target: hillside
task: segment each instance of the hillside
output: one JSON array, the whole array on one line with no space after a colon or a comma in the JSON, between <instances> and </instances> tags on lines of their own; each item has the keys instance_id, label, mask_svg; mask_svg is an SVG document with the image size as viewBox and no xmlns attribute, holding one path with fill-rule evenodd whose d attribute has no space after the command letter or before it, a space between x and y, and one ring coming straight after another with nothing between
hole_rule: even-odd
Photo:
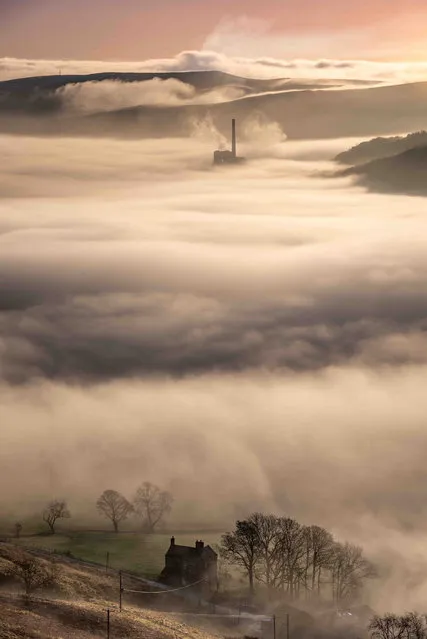
<instances>
[{"instance_id":1,"label":"hillside","mask_svg":"<svg viewBox=\"0 0 427 639\"><path fill-rule=\"evenodd\" d=\"M163 613L143 607L147 600L138 605L142 597L127 594L122 613L118 609L118 573L106 574L104 570L74 562L68 562L56 556L55 564L57 572L56 585L35 594L28 603L20 594L22 586L9 575L20 550L1 542L0 548L0 639L51 639L59 637L63 639L86 639L106 636L107 608L111 611L111 626L112 636L125 637L131 639L143 636L149 639L174 639L185 637L189 639L210 639L214 636L183 623L172 614ZM148 586L138 581L132 581L132 577L126 577L126 587L132 590L147 590ZM37 561L44 562L45 558L36 555Z\"/></svg>"},{"instance_id":2,"label":"hillside","mask_svg":"<svg viewBox=\"0 0 427 639\"><path fill-rule=\"evenodd\" d=\"M231 117L237 117L241 122L260 115L270 121L277 122L290 139L314 139L344 137L365 137L375 135L392 135L403 130L416 130L427 129L427 112L423 105L427 84L422 82L402 85L388 86L332 88L330 83L280 80L255 80L239 78L218 72L201 71L170 74L99 74L95 76L54 76L46 78L30 78L0 83L0 132L31 135L54 135L119 137L133 139L149 137L179 137L191 135L194 130L194 123L208 118L221 134L228 134ZM166 106L161 103L103 109L90 114L67 111L62 101L61 88L70 83L100 82L113 79L123 82L144 81L154 77L164 80L173 78L195 87L198 95L224 86L238 88L241 97L200 104L183 101Z\"/></svg>"},{"instance_id":3,"label":"hillside","mask_svg":"<svg viewBox=\"0 0 427 639\"><path fill-rule=\"evenodd\" d=\"M371 189L381 192L398 193L413 195L427 195L427 144L426 146L414 148L392 157L377 160L340 172L339 175L347 176L352 175L357 177L359 182Z\"/></svg>"},{"instance_id":4,"label":"hillside","mask_svg":"<svg viewBox=\"0 0 427 639\"><path fill-rule=\"evenodd\" d=\"M406 136L385 137L381 137L370 140L357 145L348 150L343 152L336 156L335 161L348 165L360 165L374 160L393 156L416 147L427 146L427 131L419 131L421 132L412 133Z\"/></svg>"},{"instance_id":5,"label":"hillside","mask_svg":"<svg viewBox=\"0 0 427 639\"><path fill-rule=\"evenodd\" d=\"M230 88L238 89L241 95L247 95L279 90L283 88L297 88L301 86L285 79L264 80L243 78L217 71L191 71L186 72L106 73L82 75L58 75L22 78L0 82L0 113L6 113L36 115L60 112L63 106L61 90L70 85L84 85L90 83L101 85L106 82L116 82L123 85L138 83L146 83L155 79L162 82L169 80L175 80L191 87L199 94L217 89Z\"/></svg>"}]
</instances>

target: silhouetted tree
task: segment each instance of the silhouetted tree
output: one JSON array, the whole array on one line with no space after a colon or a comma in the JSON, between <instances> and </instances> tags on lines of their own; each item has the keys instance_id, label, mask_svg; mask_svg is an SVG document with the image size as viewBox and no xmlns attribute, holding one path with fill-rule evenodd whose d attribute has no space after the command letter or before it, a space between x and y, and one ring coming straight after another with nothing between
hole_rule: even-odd
<instances>
[{"instance_id":1,"label":"silhouetted tree","mask_svg":"<svg viewBox=\"0 0 427 639\"><path fill-rule=\"evenodd\" d=\"M259 553L260 559L256 567L256 577L259 582L264 584L270 591L279 587L282 581L282 573L283 569L281 551L280 518L273 515L265 515L261 513L255 513L249 518L257 530L259 549Z\"/></svg>"},{"instance_id":2,"label":"silhouetted tree","mask_svg":"<svg viewBox=\"0 0 427 639\"><path fill-rule=\"evenodd\" d=\"M281 588L285 588L290 597L293 598L298 594L300 585L304 580L307 567L306 565L308 560L307 554L309 549L307 543L306 528L293 519L283 517L278 519L278 551L276 555L276 562L277 583Z\"/></svg>"},{"instance_id":3,"label":"silhouetted tree","mask_svg":"<svg viewBox=\"0 0 427 639\"><path fill-rule=\"evenodd\" d=\"M350 598L357 594L366 578L372 577L376 574L373 565L365 559L361 548L348 543L342 544L335 542L331 559L331 569L333 593L334 600L338 602L342 600Z\"/></svg>"},{"instance_id":4,"label":"silhouetted tree","mask_svg":"<svg viewBox=\"0 0 427 639\"><path fill-rule=\"evenodd\" d=\"M331 559L333 555L334 547L334 540L332 535L326 530L318 526L308 526L306 530L307 537L307 541L311 558L311 583L310 590L314 593L316 589L318 597L320 595L321 587L321 579L322 571L327 571L331 564Z\"/></svg>"},{"instance_id":5,"label":"silhouetted tree","mask_svg":"<svg viewBox=\"0 0 427 639\"><path fill-rule=\"evenodd\" d=\"M388 613L382 616L375 615L370 623L368 628L371 634L372 639L426 639L427 635L427 623L425 615L421 615L415 612L410 612L400 616Z\"/></svg>"},{"instance_id":6,"label":"silhouetted tree","mask_svg":"<svg viewBox=\"0 0 427 639\"><path fill-rule=\"evenodd\" d=\"M126 520L130 513L133 512L133 505L122 495L114 490L106 490L97 501L97 508L102 515L111 520L115 532L118 532L120 522Z\"/></svg>"},{"instance_id":7,"label":"silhouetted tree","mask_svg":"<svg viewBox=\"0 0 427 639\"><path fill-rule=\"evenodd\" d=\"M52 534L56 533L55 532L55 525L58 519L65 518L70 518L71 516L65 501L56 500L49 503L43 514L43 520L47 523Z\"/></svg>"},{"instance_id":8,"label":"silhouetted tree","mask_svg":"<svg viewBox=\"0 0 427 639\"><path fill-rule=\"evenodd\" d=\"M254 513L245 520L236 522L235 530L222 536L221 553L229 562L243 569L248 577L250 591L253 592L257 581L265 586L269 592L276 591L286 592L289 598L298 598L303 594L307 597L314 592L320 597L323 586L332 587L332 596L336 602L356 597L365 579L376 575L373 566L363 555L362 550L358 547L347 543L343 544L337 543L329 532L318 526L304 526L292 518Z\"/></svg>"},{"instance_id":9,"label":"silhouetted tree","mask_svg":"<svg viewBox=\"0 0 427 639\"><path fill-rule=\"evenodd\" d=\"M8 571L9 575L23 583L26 597L29 597L37 590L53 585L57 579L58 573L57 567L54 563L50 564L41 561L34 557L25 553L21 553L12 558L12 564Z\"/></svg>"},{"instance_id":10,"label":"silhouetted tree","mask_svg":"<svg viewBox=\"0 0 427 639\"><path fill-rule=\"evenodd\" d=\"M221 539L220 554L224 557L231 563L243 569L248 577L250 594L253 594L254 590L255 568L260 556L260 549L259 534L256 522L252 518L242 521L236 521L235 531L224 534Z\"/></svg>"},{"instance_id":11,"label":"silhouetted tree","mask_svg":"<svg viewBox=\"0 0 427 639\"><path fill-rule=\"evenodd\" d=\"M173 501L172 495L166 491L162 491L159 487L148 482L144 482L137 490L134 500L134 510L143 519L143 527L146 532L154 532L155 528L171 510Z\"/></svg>"}]
</instances>

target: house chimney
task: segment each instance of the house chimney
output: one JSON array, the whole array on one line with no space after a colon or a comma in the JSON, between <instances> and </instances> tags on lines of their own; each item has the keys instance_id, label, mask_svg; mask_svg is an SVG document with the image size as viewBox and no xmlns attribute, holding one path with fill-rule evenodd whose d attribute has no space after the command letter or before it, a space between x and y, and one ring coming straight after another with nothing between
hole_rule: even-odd
<instances>
[{"instance_id":1,"label":"house chimney","mask_svg":"<svg viewBox=\"0 0 427 639\"><path fill-rule=\"evenodd\" d=\"M172 536L170 541L170 545L173 546L175 546L175 538L176 537Z\"/></svg>"},{"instance_id":2,"label":"house chimney","mask_svg":"<svg viewBox=\"0 0 427 639\"><path fill-rule=\"evenodd\" d=\"M233 117L232 122L232 154L235 159L237 157L236 138L236 121Z\"/></svg>"},{"instance_id":3,"label":"house chimney","mask_svg":"<svg viewBox=\"0 0 427 639\"><path fill-rule=\"evenodd\" d=\"M195 545L196 549L197 550L202 551L204 547L204 542L200 540L197 540Z\"/></svg>"}]
</instances>

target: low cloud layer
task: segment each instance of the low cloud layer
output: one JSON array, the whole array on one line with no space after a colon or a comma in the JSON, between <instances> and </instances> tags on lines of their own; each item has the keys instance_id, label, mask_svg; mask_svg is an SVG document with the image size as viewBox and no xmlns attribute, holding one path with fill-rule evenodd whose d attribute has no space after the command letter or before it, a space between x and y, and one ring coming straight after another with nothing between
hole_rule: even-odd
<instances>
[{"instance_id":1,"label":"low cloud layer","mask_svg":"<svg viewBox=\"0 0 427 639\"><path fill-rule=\"evenodd\" d=\"M253 159L247 167L228 174L210 171L210 150L203 141L188 142L186 157L181 140L137 143L66 141L59 149L54 142L4 140L10 151L4 181L5 194L16 197L4 203L1 223L4 227L0 259L3 339L2 375L9 382L24 382L38 373L46 377L93 380L154 373L184 375L214 370L237 371L254 367L300 371L358 362L375 366L427 362L425 330L426 304L422 293L427 272L424 244L419 238L425 226L422 200L411 200L404 206L411 211L412 223L401 212L401 200L365 194L348 183L311 176L327 166L292 158L292 149L301 154L299 145L256 146L256 139L246 150ZM21 201L15 195L33 189L38 197L36 221L33 201ZM24 146L41 154L37 168L28 167ZM117 198L122 202L120 216L116 216ZM21 179L24 165L28 177ZM60 193L74 197L58 199ZM116 355L111 357L108 343Z\"/></svg>"},{"instance_id":2,"label":"low cloud layer","mask_svg":"<svg viewBox=\"0 0 427 639\"><path fill-rule=\"evenodd\" d=\"M74 512L92 512L93 500L102 489L113 487L130 495L141 480L150 479L174 491L177 501L173 522L226 526L252 509L275 510L330 527L339 535L364 544L370 556L396 566L384 589L373 594L373 602L383 607L386 593L397 609L402 603L402 589L427 559L419 539L427 524L425 509L424 411L427 358L425 281L427 276L425 200L367 193L349 180L325 178L332 156L355 141L288 143L274 122L248 121L241 150L248 164L223 170L211 167L215 133L205 121L188 139L131 140L1 137L3 160L0 171L0 405L3 424L0 451L0 484L14 486L1 496L3 511L34 510L50 496L66 495ZM426 596L424 580L411 588L410 601L415 606ZM413 547L420 548L416 565Z\"/></svg>"},{"instance_id":3,"label":"low cloud layer","mask_svg":"<svg viewBox=\"0 0 427 639\"><path fill-rule=\"evenodd\" d=\"M56 95L60 98L63 108L71 112L86 113L99 113L140 106L167 107L189 105L207 105L234 100L241 97L245 94L236 87L225 87L199 93L190 85L175 79L162 80L155 78L149 81L128 83L117 81L89 82L82 84L70 84L57 91Z\"/></svg>"},{"instance_id":4,"label":"low cloud layer","mask_svg":"<svg viewBox=\"0 0 427 639\"><path fill-rule=\"evenodd\" d=\"M30 60L10 58L0 58L0 81L17 78L42 75L73 74L85 74L105 72L123 72L217 70L245 77L260 78L287 78L339 79L381 82L407 82L427 79L427 65L424 61L390 62L340 58L332 56L320 58L302 58L300 51L297 57L283 58L269 54L267 49L263 46L261 55L244 57L240 54L216 52L208 49L199 51L184 51L172 58L146 60L139 62L122 62L55 60Z\"/></svg>"}]
</instances>

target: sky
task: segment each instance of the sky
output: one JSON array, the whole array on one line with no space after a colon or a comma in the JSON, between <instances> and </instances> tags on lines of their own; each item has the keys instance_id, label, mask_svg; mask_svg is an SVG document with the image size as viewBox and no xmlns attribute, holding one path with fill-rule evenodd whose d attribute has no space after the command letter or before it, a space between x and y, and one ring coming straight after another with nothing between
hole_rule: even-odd
<instances>
[{"instance_id":1,"label":"sky","mask_svg":"<svg viewBox=\"0 0 427 639\"><path fill-rule=\"evenodd\" d=\"M368 4L351 0L267 0L159 0L155 2L144 0L15 0L0 0L0 57L63 59L137 60L174 55L188 49L211 49L225 54L293 56L303 55L319 57L331 55L388 59L422 59L427 52L424 37L427 8L425 0L372 0Z\"/></svg>"}]
</instances>

